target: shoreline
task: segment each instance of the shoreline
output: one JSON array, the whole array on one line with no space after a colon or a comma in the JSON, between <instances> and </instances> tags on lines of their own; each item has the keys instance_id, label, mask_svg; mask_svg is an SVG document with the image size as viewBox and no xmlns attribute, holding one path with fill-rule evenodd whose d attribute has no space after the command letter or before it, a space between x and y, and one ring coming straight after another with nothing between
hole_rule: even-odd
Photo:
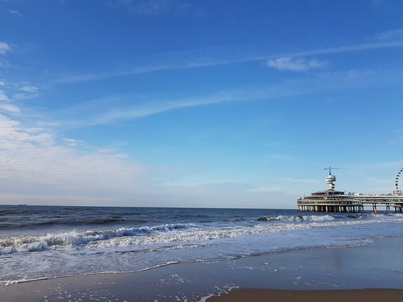
<instances>
[{"instance_id":1,"label":"shoreline","mask_svg":"<svg viewBox=\"0 0 403 302\"><path fill-rule=\"evenodd\" d=\"M100 274L37 280L8 285L0 288L1 302L28 301L89 301L93 300L104 301L150 301L154 302L181 301L209 302L246 301L248 297L253 297L253 301L267 301L277 295L274 301L303 301L302 297L309 296L306 301L324 301L341 294L356 298L343 297L341 301L364 301L369 302L367 292L375 293L387 301L403 301L403 238L388 238L376 240L367 246L311 249L248 257L228 261L210 262L180 263L135 273Z\"/></svg>"}]
</instances>

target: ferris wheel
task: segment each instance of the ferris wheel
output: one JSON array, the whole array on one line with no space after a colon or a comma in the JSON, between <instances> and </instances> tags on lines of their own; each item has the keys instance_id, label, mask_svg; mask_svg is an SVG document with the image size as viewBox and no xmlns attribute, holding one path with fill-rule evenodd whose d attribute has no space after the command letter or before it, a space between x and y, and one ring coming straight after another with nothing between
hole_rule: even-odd
<instances>
[{"instance_id":1,"label":"ferris wheel","mask_svg":"<svg viewBox=\"0 0 403 302\"><path fill-rule=\"evenodd\" d=\"M402 191L399 188L399 180L400 176L403 172L403 168L401 168L398 172L395 179L395 189L394 193L400 195L402 195Z\"/></svg>"}]
</instances>

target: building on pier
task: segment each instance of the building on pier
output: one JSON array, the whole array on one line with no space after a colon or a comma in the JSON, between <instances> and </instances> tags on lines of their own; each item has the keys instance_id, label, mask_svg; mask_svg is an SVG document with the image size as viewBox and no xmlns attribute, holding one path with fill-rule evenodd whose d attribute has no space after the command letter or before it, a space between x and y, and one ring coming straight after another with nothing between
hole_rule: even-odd
<instances>
[{"instance_id":1,"label":"building on pier","mask_svg":"<svg viewBox=\"0 0 403 302\"><path fill-rule=\"evenodd\" d=\"M385 206L385 212L390 213L392 207L396 213L403 213L403 196L402 191L398 189L398 179L396 182L396 188L392 194L361 194L343 193L345 192L335 190L335 185L336 177L331 172L331 168L329 168L329 175L325 178L328 185L328 190L315 192L308 196L298 198L297 203L299 211L307 212L340 212L351 213L364 211L365 207L372 207L373 213L378 211L379 206ZM399 176L403 169L399 170Z\"/></svg>"},{"instance_id":2,"label":"building on pier","mask_svg":"<svg viewBox=\"0 0 403 302\"><path fill-rule=\"evenodd\" d=\"M328 189L324 191L313 192L310 196L302 197L298 198L297 202L299 211L322 212L359 212L363 210L361 203L356 201L351 194L345 194L344 192L335 190L335 185L336 177L331 172L331 168L329 168L329 175L325 178L328 185Z\"/></svg>"}]
</instances>

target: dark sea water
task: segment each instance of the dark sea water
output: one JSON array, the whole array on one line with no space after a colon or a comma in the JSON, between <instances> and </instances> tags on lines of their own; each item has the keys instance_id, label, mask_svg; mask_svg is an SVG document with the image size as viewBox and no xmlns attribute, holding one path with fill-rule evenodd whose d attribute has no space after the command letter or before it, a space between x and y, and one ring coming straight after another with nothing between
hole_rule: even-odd
<instances>
[{"instance_id":1,"label":"dark sea water","mask_svg":"<svg viewBox=\"0 0 403 302\"><path fill-rule=\"evenodd\" d=\"M131 272L142 271L172 264L187 262L203 262L233 259L271 253L277 253L310 248L355 246L366 245L379 238L392 237L403 237L403 214L366 213L352 214L301 213L295 210L251 209L138 208L108 207L8 206L2 205L0 209L0 282L7 284L15 281L110 272Z\"/></svg>"}]
</instances>

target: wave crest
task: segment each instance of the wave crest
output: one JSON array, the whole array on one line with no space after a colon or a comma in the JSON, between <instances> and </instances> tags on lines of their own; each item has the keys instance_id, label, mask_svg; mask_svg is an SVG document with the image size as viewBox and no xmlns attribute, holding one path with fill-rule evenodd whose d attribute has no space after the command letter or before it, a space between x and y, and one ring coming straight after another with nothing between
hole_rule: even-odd
<instances>
[{"instance_id":1,"label":"wave crest","mask_svg":"<svg viewBox=\"0 0 403 302\"><path fill-rule=\"evenodd\" d=\"M267 221L272 222L270 221L289 222L303 222L326 221L330 221L335 220L335 217L334 217L330 215L319 215L321 216L315 215L302 216L304 215L293 216L279 215L277 216L264 216L257 219L259 221Z\"/></svg>"},{"instance_id":2,"label":"wave crest","mask_svg":"<svg viewBox=\"0 0 403 302\"><path fill-rule=\"evenodd\" d=\"M151 236L152 234L163 233L187 229L194 226L192 225L174 224L172 225L164 225L151 227L131 228L120 228L116 230L96 231L87 231L80 233L76 231L43 235L39 236L25 236L9 238L0 240L0 255L9 254L20 252L37 252L51 249L70 248L79 248L84 246L93 244L98 241L102 241L107 240L124 237L138 237Z\"/></svg>"}]
</instances>

